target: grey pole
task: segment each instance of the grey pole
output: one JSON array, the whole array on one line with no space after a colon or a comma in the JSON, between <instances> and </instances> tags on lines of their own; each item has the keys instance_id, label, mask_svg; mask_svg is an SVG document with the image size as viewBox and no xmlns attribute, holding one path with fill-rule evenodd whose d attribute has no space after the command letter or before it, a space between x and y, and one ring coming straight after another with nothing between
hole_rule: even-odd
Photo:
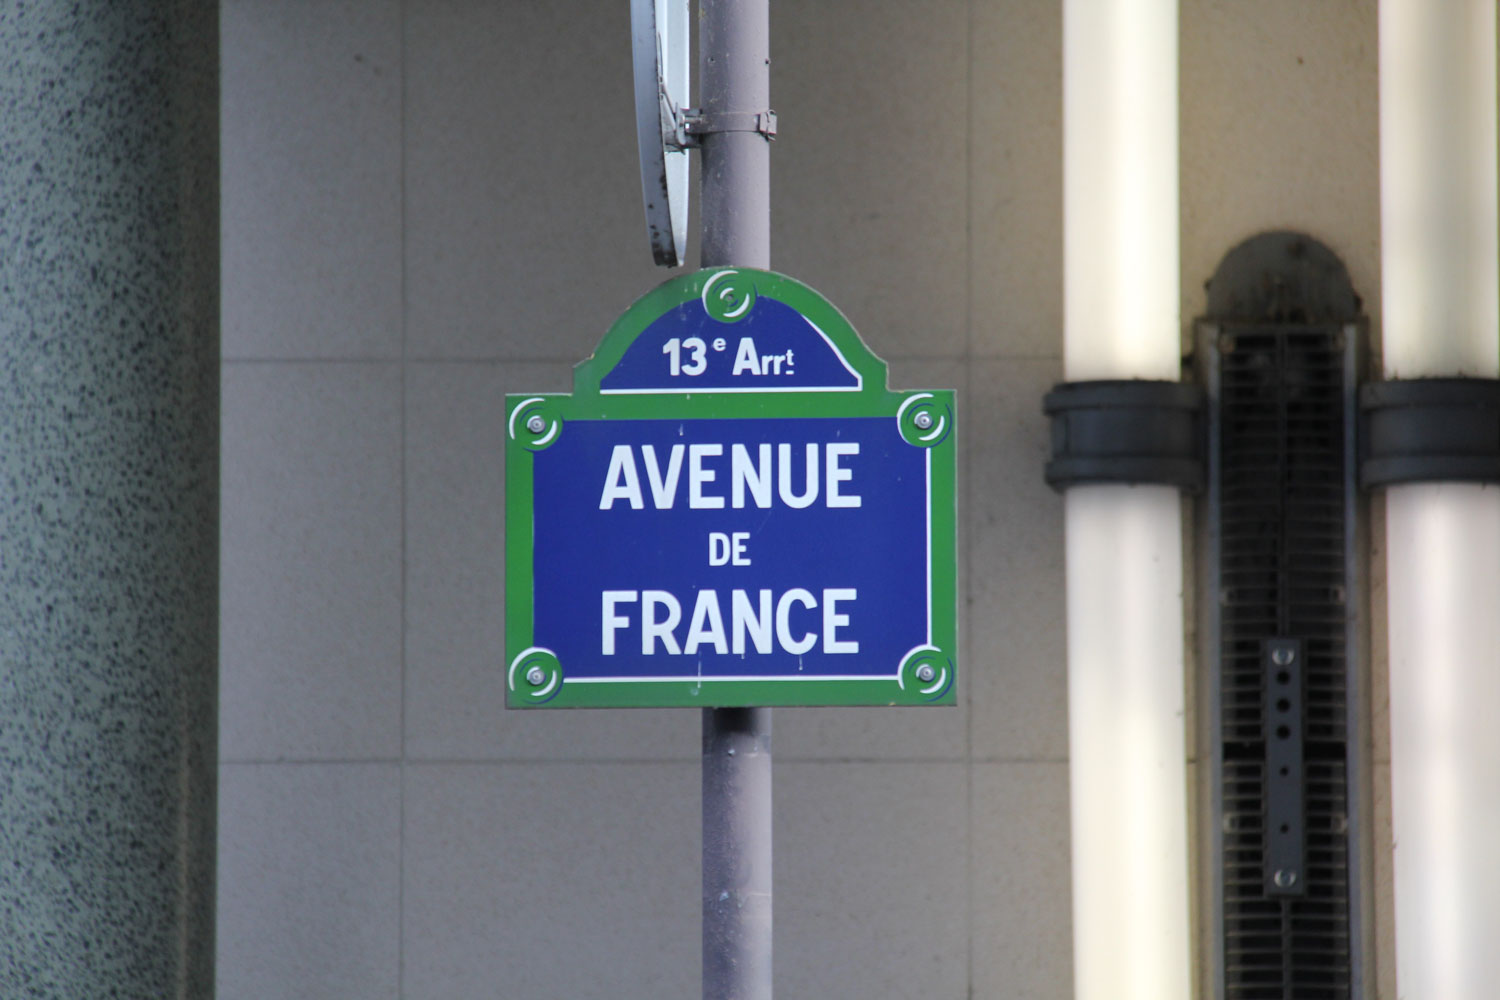
<instances>
[{"instance_id":1,"label":"grey pole","mask_svg":"<svg viewBox=\"0 0 1500 1000\"><path fill-rule=\"evenodd\" d=\"M703 997L707 1000L770 1000L772 993L772 797L771 712L770 708L704 709L703 716L702 809L703 864ZM713 123L737 112L761 113L769 110L769 0L700 0L701 104L711 130L702 138L702 263L705 267L731 265L768 269L770 260L769 139L754 131L713 131Z\"/></svg>"},{"instance_id":2,"label":"grey pole","mask_svg":"<svg viewBox=\"0 0 1500 1000\"><path fill-rule=\"evenodd\" d=\"M213 993L217 623L218 377L218 4L213 0L30 0L0 7L0 479L0 997L210 998Z\"/></svg>"},{"instance_id":3,"label":"grey pole","mask_svg":"<svg viewBox=\"0 0 1500 1000\"><path fill-rule=\"evenodd\" d=\"M702 232L701 261L704 267L734 265L767 269L770 264L770 155L768 138L741 125L732 131L709 131L702 139ZM702 112L708 120L737 112L759 113L769 111L769 23L768 0L701 0L700 23L701 96Z\"/></svg>"},{"instance_id":4,"label":"grey pole","mask_svg":"<svg viewBox=\"0 0 1500 1000\"><path fill-rule=\"evenodd\" d=\"M770 1000L772 995L773 915L772 876L772 787L771 710L767 708L705 709L703 715L702 811L703 831L703 1000Z\"/></svg>"}]
</instances>

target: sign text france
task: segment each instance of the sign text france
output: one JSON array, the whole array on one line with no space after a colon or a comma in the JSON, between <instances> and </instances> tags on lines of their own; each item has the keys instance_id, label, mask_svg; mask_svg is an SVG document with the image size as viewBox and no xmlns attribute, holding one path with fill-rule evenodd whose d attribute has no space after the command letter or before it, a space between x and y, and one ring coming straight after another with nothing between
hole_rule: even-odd
<instances>
[{"instance_id":1,"label":"sign text france","mask_svg":"<svg viewBox=\"0 0 1500 1000\"><path fill-rule=\"evenodd\" d=\"M678 277L643 297L614 324L593 357L576 368L573 394L507 397L506 681L509 707L952 704L956 697L954 398L951 390L889 392L884 368L834 306L805 286L778 273L718 268Z\"/></svg>"}]
</instances>

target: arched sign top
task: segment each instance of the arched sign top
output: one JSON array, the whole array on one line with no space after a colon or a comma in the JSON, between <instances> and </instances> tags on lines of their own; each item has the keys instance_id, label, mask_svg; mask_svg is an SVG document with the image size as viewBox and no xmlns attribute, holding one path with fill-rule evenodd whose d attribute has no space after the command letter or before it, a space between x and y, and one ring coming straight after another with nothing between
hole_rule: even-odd
<instances>
[{"instance_id":1,"label":"arched sign top","mask_svg":"<svg viewBox=\"0 0 1500 1000\"><path fill-rule=\"evenodd\" d=\"M747 268L706 269L665 282L632 305L608 331L595 354L575 369L575 393L622 397L690 394L722 407L725 396L759 397L771 394L854 395L886 392L887 365L868 349L843 314L813 289L783 274Z\"/></svg>"}]
</instances>

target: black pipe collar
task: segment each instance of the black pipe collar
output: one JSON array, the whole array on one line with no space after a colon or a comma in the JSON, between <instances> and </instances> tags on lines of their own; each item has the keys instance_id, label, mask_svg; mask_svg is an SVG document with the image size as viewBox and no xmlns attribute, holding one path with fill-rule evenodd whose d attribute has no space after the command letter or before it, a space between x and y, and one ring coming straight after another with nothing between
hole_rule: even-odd
<instances>
[{"instance_id":1,"label":"black pipe collar","mask_svg":"<svg viewBox=\"0 0 1500 1000\"><path fill-rule=\"evenodd\" d=\"M1158 484L1175 486L1189 493L1200 493L1204 484L1204 437L1202 427L1203 393L1199 386L1189 383L1138 380L1112 380L1061 383L1043 398L1043 411L1052 418L1052 458L1045 468L1045 480L1057 491L1084 484Z\"/></svg>"},{"instance_id":2,"label":"black pipe collar","mask_svg":"<svg viewBox=\"0 0 1500 1000\"><path fill-rule=\"evenodd\" d=\"M1500 380L1473 378L1428 378L1368 383L1360 388L1360 487L1374 489L1403 483L1449 481L1500 484Z\"/></svg>"}]
</instances>

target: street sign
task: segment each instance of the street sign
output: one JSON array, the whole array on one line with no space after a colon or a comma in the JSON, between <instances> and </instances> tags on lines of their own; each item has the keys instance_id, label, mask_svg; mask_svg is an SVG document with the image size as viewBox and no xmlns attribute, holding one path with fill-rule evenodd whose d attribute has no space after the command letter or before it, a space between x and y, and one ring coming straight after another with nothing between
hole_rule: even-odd
<instances>
[{"instance_id":1,"label":"street sign","mask_svg":"<svg viewBox=\"0 0 1500 1000\"><path fill-rule=\"evenodd\" d=\"M576 367L572 395L519 394L507 397L506 488L506 682L509 707L562 707L952 704L956 699L955 435L952 390L889 391L885 367L835 308L810 288L782 275L750 269L711 269L671 279L635 303L611 328L593 357Z\"/></svg>"}]
</instances>

